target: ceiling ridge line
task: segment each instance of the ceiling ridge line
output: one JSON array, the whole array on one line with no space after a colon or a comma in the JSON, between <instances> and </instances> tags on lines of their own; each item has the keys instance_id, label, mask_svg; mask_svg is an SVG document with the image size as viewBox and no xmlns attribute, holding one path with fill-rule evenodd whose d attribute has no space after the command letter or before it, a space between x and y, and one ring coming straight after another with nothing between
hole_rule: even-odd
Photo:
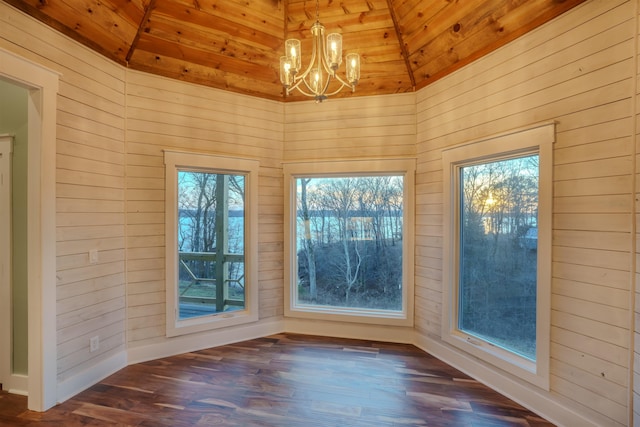
<instances>
[{"instance_id":1,"label":"ceiling ridge line","mask_svg":"<svg viewBox=\"0 0 640 427\"><path fill-rule=\"evenodd\" d=\"M140 38L140 36L143 30L145 23L149 20L151 13L155 7L157 0L150 0L143 17L139 25L135 36L131 43L130 48L125 58L125 61L128 67L131 58L136 48Z\"/></svg>"},{"instance_id":2,"label":"ceiling ridge line","mask_svg":"<svg viewBox=\"0 0 640 427\"><path fill-rule=\"evenodd\" d=\"M289 28L289 0L282 0L282 4L284 8L283 15L283 37L282 42L284 47L284 45L289 33L288 26ZM283 87L281 93L282 98L286 100L287 96L287 92ZM285 54L286 56L286 52L282 52ZM285 50L287 49L282 49Z\"/></svg>"},{"instance_id":3,"label":"ceiling ridge line","mask_svg":"<svg viewBox=\"0 0 640 427\"><path fill-rule=\"evenodd\" d=\"M404 60L411 83L412 88L415 93L416 85L415 78L409 59L409 54L405 43L403 39L402 33L399 27L397 18L392 4L392 0L387 0L387 5L389 12L390 16L392 20L398 41L401 50L401 54Z\"/></svg>"}]
</instances>

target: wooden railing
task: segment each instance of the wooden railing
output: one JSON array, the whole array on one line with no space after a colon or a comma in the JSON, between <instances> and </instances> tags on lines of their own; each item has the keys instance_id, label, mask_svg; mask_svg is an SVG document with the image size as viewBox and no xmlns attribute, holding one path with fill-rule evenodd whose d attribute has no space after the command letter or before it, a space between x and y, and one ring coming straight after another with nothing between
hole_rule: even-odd
<instances>
[{"instance_id":1,"label":"wooden railing","mask_svg":"<svg viewBox=\"0 0 640 427\"><path fill-rule=\"evenodd\" d=\"M244 255L240 254L219 254L215 252L179 252L179 259L180 265L189 276L190 280L190 284L179 292L179 303L188 303L201 304L209 306L215 306L215 312L222 312L231 307L244 307L244 299L234 299L229 296L229 285L234 282L243 287L242 280L244 276L233 279L229 277L229 271L228 267L229 263L244 263ZM188 261L197 261L210 262L216 265L215 273L215 277L199 277L188 264ZM203 283L211 285L215 290L211 295L201 296L192 296L186 295L193 286Z\"/></svg>"}]
</instances>

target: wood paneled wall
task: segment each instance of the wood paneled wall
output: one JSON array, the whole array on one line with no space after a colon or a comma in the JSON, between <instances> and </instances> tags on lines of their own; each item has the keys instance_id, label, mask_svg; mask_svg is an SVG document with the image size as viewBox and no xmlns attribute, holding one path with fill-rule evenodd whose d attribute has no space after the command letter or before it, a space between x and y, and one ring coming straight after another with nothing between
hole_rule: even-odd
<instances>
[{"instance_id":1,"label":"wood paneled wall","mask_svg":"<svg viewBox=\"0 0 640 427\"><path fill-rule=\"evenodd\" d=\"M367 158L388 158L415 157L416 112L415 93L390 96L374 96L363 99L342 99L338 101L327 100L322 103L309 102L285 104L285 142L284 161L304 161Z\"/></svg>"},{"instance_id":2,"label":"wood paneled wall","mask_svg":"<svg viewBox=\"0 0 640 427\"><path fill-rule=\"evenodd\" d=\"M634 96L636 59L635 54L636 37L635 0L589 1L543 27L419 92L418 99L418 143L416 285L416 326L420 333L439 339L442 310L442 229L443 203L441 154L443 148L541 121L556 120L557 138L554 149L553 212L551 366L551 396L584 414L599 425L622 426L629 422L629 381L631 332L634 210Z\"/></svg>"},{"instance_id":3,"label":"wood paneled wall","mask_svg":"<svg viewBox=\"0 0 640 427\"><path fill-rule=\"evenodd\" d=\"M125 349L125 261L124 184L124 125L125 121L124 92L126 70L38 22L19 13L4 3L0 3L0 46L61 73L57 117L57 151L56 162L57 222L57 360L58 380L63 381ZM89 338L96 335L101 337L100 349L92 354L89 350ZM98 249L98 262L90 265L88 252L93 249Z\"/></svg>"},{"instance_id":4,"label":"wood paneled wall","mask_svg":"<svg viewBox=\"0 0 640 427\"><path fill-rule=\"evenodd\" d=\"M640 301L640 293L639 289L640 279L640 274L638 270L640 265L640 247L636 244L634 262L635 299L634 320L634 329L633 376L632 380L633 388L632 398L634 426L640 426L640 325L640 307L638 304ZM638 207L638 201L640 201L640 188L638 184L640 177L640 172L639 168L640 162L639 156L640 152L640 129L638 125L640 122L640 109L637 100L640 99L640 66L636 66L636 77L635 93L636 101L634 105L636 139L635 140L635 157L634 161L635 181L635 185L634 189L636 206L635 211L635 242L640 241L640 229L637 225L640 224L640 215ZM636 22L640 22L640 0L636 0L635 11ZM635 48L636 58L640 58L640 43L636 42ZM640 27L635 35L636 41L640 40Z\"/></svg>"},{"instance_id":5,"label":"wood paneled wall","mask_svg":"<svg viewBox=\"0 0 640 427\"><path fill-rule=\"evenodd\" d=\"M131 345L138 346L165 339L165 247L164 230L165 222L163 149L169 149L212 153L260 160L259 183L259 256L260 319L283 315L283 190L281 161L283 153L283 107L282 103L233 94L137 72L130 71L127 85L127 109L126 190L128 339Z\"/></svg>"}]
</instances>

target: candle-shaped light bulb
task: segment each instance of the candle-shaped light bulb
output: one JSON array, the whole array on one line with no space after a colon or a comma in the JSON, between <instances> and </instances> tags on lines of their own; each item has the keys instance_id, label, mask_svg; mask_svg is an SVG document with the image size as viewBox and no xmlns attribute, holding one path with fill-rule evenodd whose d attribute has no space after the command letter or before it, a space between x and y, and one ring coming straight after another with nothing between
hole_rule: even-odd
<instances>
[{"instance_id":1,"label":"candle-shaped light bulb","mask_svg":"<svg viewBox=\"0 0 640 427\"><path fill-rule=\"evenodd\" d=\"M290 59L286 56L282 56L280 59L280 80L283 86L288 87L291 85L292 81L291 64Z\"/></svg>"},{"instance_id":2,"label":"candle-shaped light bulb","mask_svg":"<svg viewBox=\"0 0 640 427\"><path fill-rule=\"evenodd\" d=\"M346 56L347 66L347 79L351 85L355 86L360 78L360 59L359 54L355 53L351 53Z\"/></svg>"},{"instance_id":3,"label":"candle-shaped light bulb","mask_svg":"<svg viewBox=\"0 0 640 427\"><path fill-rule=\"evenodd\" d=\"M288 39L285 43L285 53L290 63L290 68L291 72L295 75L297 71L301 69L301 52L300 41L296 39Z\"/></svg>"},{"instance_id":4,"label":"candle-shaped light bulb","mask_svg":"<svg viewBox=\"0 0 640 427\"><path fill-rule=\"evenodd\" d=\"M336 70L340 64L342 60L342 38L341 34L336 33L332 33L327 36L327 40L328 52L326 52L326 59L331 69Z\"/></svg>"},{"instance_id":5,"label":"candle-shaped light bulb","mask_svg":"<svg viewBox=\"0 0 640 427\"><path fill-rule=\"evenodd\" d=\"M315 70L313 77L312 86L313 91L315 94L319 94L321 92L322 88L322 78L321 74L319 70Z\"/></svg>"}]
</instances>

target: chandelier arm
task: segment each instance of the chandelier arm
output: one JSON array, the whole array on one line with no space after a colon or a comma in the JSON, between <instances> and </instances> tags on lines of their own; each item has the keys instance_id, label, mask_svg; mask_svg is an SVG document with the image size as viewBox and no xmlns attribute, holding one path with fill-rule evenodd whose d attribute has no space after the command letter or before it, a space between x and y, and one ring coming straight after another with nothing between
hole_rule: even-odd
<instances>
[{"instance_id":1,"label":"chandelier arm","mask_svg":"<svg viewBox=\"0 0 640 427\"><path fill-rule=\"evenodd\" d=\"M350 86L344 83L342 83L340 87L334 91L330 93L326 93L325 96L331 96L335 95L341 91L345 86L350 87Z\"/></svg>"},{"instance_id":2,"label":"chandelier arm","mask_svg":"<svg viewBox=\"0 0 640 427\"><path fill-rule=\"evenodd\" d=\"M323 45L324 33L324 26L318 22L314 23L313 34L313 42L312 57L308 68L303 77L304 84L310 92L314 94L313 96L322 96L324 89L319 89L317 81L315 85L311 85L311 81L314 77L316 73L322 75L322 68L324 65L323 56L324 43Z\"/></svg>"},{"instance_id":3,"label":"chandelier arm","mask_svg":"<svg viewBox=\"0 0 640 427\"><path fill-rule=\"evenodd\" d=\"M312 93L307 92L303 89L300 87L296 87L297 90L303 95L309 97L315 97L316 95ZM289 91L288 94L290 94Z\"/></svg>"},{"instance_id":4,"label":"chandelier arm","mask_svg":"<svg viewBox=\"0 0 640 427\"><path fill-rule=\"evenodd\" d=\"M336 72L331 68L330 67L326 61L326 59L324 58L322 58L321 62L324 70L328 75L332 76L336 74ZM323 55L322 55L323 57L325 56Z\"/></svg>"},{"instance_id":5,"label":"chandelier arm","mask_svg":"<svg viewBox=\"0 0 640 427\"><path fill-rule=\"evenodd\" d=\"M307 81L305 78L303 81L304 82L304 86L310 91L310 95L308 95L306 92L305 95L309 96L316 96L317 94ZM298 90L302 91L299 86Z\"/></svg>"},{"instance_id":6,"label":"chandelier arm","mask_svg":"<svg viewBox=\"0 0 640 427\"><path fill-rule=\"evenodd\" d=\"M316 95L320 96L326 96L326 92L332 79L332 75L330 73L327 77L326 82L323 87L321 92Z\"/></svg>"},{"instance_id":7,"label":"chandelier arm","mask_svg":"<svg viewBox=\"0 0 640 427\"><path fill-rule=\"evenodd\" d=\"M298 86L301 81L304 81L307 76L311 71L315 62L316 58L316 52L315 43L312 52L312 57L310 62L306 70L302 73L295 76L294 77L294 81L298 81L295 86Z\"/></svg>"},{"instance_id":8,"label":"chandelier arm","mask_svg":"<svg viewBox=\"0 0 640 427\"><path fill-rule=\"evenodd\" d=\"M336 94L341 91L345 87L349 87L352 91L355 90L355 86L349 83L344 80L337 73L333 74L328 74L327 81L322 92L315 95L313 89L304 77L307 76L298 76L293 80L297 82L288 88L287 89L287 93L289 94L297 89L301 92L306 96L315 96L320 94L324 94L327 96L331 96ZM342 84L338 89L333 92L329 93L324 93L328 88L332 78L334 78ZM310 93L303 92L301 86L300 88L302 82L310 92Z\"/></svg>"},{"instance_id":9,"label":"chandelier arm","mask_svg":"<svg viewBox=\"0 0 640 427\"><path fill-rule=\"evenodd\" d=\"M353 85L350 83L344 80L336 73L335 76L336 80L337 80L343 85L342 87L346 86L347 87L352 88L350 89L355 90L355 85Z\"/></svg>"},{"instance_id":10,"label":"chandelier arm","mask_svg":"<svg viewBox=\"0 0 640 427\"><path fill-rule=\"evenodd\" d=\"M327 82L322 89L323 90L317 90L319 89L314 90L313 88L307 80L308 79L303 79L304 85L310 91L311 95L306 95L309 96L322 96L326 90L331 79L331 75L327 80ZM298 86L298 90L302 92L300 88Z\"/></svg>"},{"instance_id":11,"label":"chandelier arm","mask_svg":"<svg viewBox=\"0 0 640 427\"><path fill-rule=\"evenodd\" d=\"M320 54L320 61L325 71L330 75L335 74L335 72L330 66L327 59L327 48L326 41L324 35L324 30L321 36L318 37L319 48Z\"/></svg>"},{"instance_id":12,"label":"chandelier arm","mask_svg":"<svg viewBox=\"0 0 640 427\"><path fill-rule=\"evenodd\" d=\"M310 97L324 96L326 97L335 95L341 91L345 87L349 87L352 91L355 90L355 85L352 85L346 82L337 74L333 75L329 75L322 91L316 94L313 89L309 84L306 79L300 80L293 86L288 89L288 93L296 89L304 95ZM326 93L326 89L327 90L333 76L340 82L340 86L337 89L330 93ZM304 81L304 85L310 92L304 91L299 85Z\"/></svg>"},{"instance_id":13,"label":"chandelier arm","mask_svg":"<svg viewBox=\"0 0 640 427\"><path fill-rule=\"evenodd\" d=\"M312 52L311 59L305 71L294 76L294 82L297 80L304 80L314 67L318 56L318 49L322 47L317 44L321 43L318 41L321 40L324 32L324 26L317 21L313 26L319 26L318 30L319 35L313 35ZM296 86L300 84L298 83ZM322 29L322 31L319 30Z\"/></svg>"},{"instance_id":14,"label":"chandelier arm","mask_svg":"<svg viewBox=\"0 0 640 427\"><path fill-rule=\"evenodd\" d=\"M290 93L294 90L296 89L300 90L299 87L304 80L304 76L306 75L302 74L304 75L297 75L293 77L294 84L288 87L287 89L288 93Z\"/></svg>"},{"instance_id":15,"label":"chandelier arm","mask_svg":"<svg viewBox=\"0 0 640 427\"><path fill-rule=\"evenodd\" d=\"M299 81L293 85L290 86L286 88L287 94L291 94L293 91L297 89L300 90L299 87L299 86L302 81Z\"/></svg>"}]
</instances>

